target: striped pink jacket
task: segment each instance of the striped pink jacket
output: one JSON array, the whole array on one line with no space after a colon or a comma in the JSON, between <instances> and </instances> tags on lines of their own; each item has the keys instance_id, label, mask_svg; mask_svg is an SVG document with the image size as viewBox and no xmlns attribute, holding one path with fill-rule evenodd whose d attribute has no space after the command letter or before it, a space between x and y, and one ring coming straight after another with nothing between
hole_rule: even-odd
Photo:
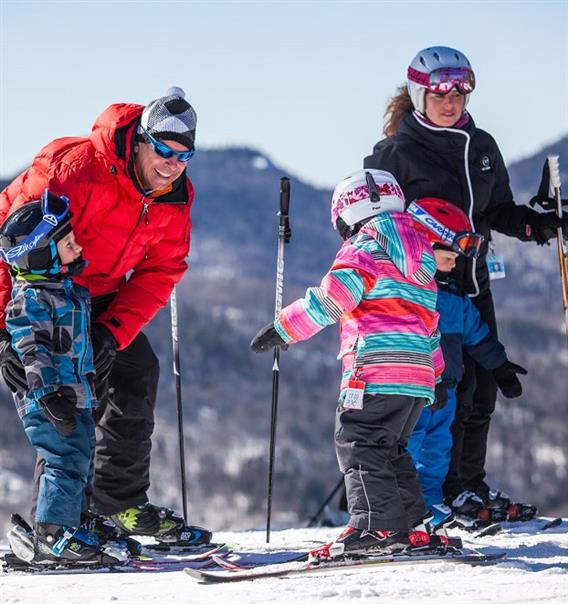
<instances>
[{"instance_id":1,"label":"striped pink jacket","mask_svg":"<svg viewBox=\"0 0 568 604\"><path fill-rule=\"evenodd\" d=\"M338 358L342 360L341 402L350 379L365 381L365 394L394 394L428 398L433 403L435 382L440 380L444 364L439 342L438 317L436 310L437 289L434 279L436 268L430 242L406 213L390 212L375 216L355 236L344 242L331 267L319 286L308 289L305 296L283 309L275 323L276 330L287 343L294 343L309 338L326 326L340 322L340 350Z\"/></svg>"}]
</instances>

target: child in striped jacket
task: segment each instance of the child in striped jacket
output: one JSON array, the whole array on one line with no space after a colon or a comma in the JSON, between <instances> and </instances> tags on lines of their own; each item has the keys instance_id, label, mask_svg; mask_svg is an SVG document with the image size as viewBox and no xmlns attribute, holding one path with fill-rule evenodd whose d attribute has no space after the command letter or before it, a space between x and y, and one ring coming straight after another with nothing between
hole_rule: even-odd
<instances>
[{"instance_id":1,"label":"child in striped jacket","mask_svg":"<svg viewBox=\"0 0 568 604\"><path fill-rule=\"evenodd\" d=\"M251 342L252 350L258 352L308 339L323 328L336 322L340 324L340 358L342 362L341 390L336 415L335 442L340 468L345 477L350 517L347 529L332 543L312 552L312 557L323 558L379 551L387 553L430 546L430 536L423 522L427 512L414 465L405 445L423 408L434 401L435 386L444 368L437 328L435 264L431 243L440 236L415 220L414 216L406 212L403 192L392 174L378 170L355 172L336 187L332 201L332 222L345 241L319 287L308 288L305 297L284 308L274 322L264 327Z\"/></svg>"}]
</instances>

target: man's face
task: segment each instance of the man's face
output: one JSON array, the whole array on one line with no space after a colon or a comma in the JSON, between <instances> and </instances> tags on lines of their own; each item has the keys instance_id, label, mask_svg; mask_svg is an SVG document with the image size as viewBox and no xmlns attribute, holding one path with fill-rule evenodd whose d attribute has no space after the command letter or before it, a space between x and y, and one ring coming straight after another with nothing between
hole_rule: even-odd
<instances>
[{"instance_id":1,"label":"man's face","mask_svg":"<svg viewBox=\"0 0 568 604\"><path fill-rule=\"evenodd\" d=\"M454 252L450 250L440 249L434 249L433 251L436 262L436 267L438 271L445 272L450 272L455 266L458 253Z\"/></svg>"},{"instance_id":2,"label":"man's face","mask_svg":"<svg viewBox=\"0 0 568 604\"><path fill-rule=\"evenodd\" d=\"M187 166L187 162L180 162L175 155L167 159L162 157L155 152L151 143L138 142L134 148L135 158L135 168L141 184L143 188L153 190L160 190L165 188L175 181L182 173ZM175 151L188 151L187 147L175 141L165 140L162 142Z\"/></svg>"}]
</instances>

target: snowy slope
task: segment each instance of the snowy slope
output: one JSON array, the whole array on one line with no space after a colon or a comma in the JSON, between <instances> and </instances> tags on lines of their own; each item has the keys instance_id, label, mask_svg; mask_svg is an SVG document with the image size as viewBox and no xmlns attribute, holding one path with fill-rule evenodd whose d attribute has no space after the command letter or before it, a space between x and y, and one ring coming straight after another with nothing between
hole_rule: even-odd
<instances>
[{"instance_id":1,"label":"snowy slope","mask_svg":"<svg viewBox=\"0 0 568 604\"><path fill-rule=\"evenodd\" d=\"M538 532L543 520L510 526L499 535L474 540L468 533L457 532L470 546L486 552L507 551L507 559L503 562L489 567L470 567L448 563L411 567L388 568L284 579L268 579L251 582L217 585L201 584L179 571L138 574L98 574L33 576L12 574L0 576L0 603L5 604L37 603L46 604L97 604L109 602L124 604L167 604L172 603L211 604L309 603L378 602L382 604L408 602L424 604L450 603L455 604L495 602L500 604L534 602L568 602L568 522L546 532ZM272 532L270 547L265 545L263 531L215 534L216 539L232 543L241 550L278 550L287 547L308 547L315 543L327 541L337 533L338 529L292 529Z\"/></svg>"}]
</instances>

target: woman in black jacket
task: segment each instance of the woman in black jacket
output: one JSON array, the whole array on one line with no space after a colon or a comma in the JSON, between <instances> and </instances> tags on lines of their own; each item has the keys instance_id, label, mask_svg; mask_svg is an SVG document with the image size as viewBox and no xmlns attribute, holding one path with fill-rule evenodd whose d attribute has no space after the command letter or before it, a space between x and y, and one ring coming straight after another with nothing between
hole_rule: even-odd
<instances>
[{"instance_id":1,"label":"woman in black jacket","mask_svg":"<svg viewBox=\"0 0 568 604\"><path fill-rule=\"evenodd\" d=\"M395 175L408 200L426 197L438 197L452 201L468 215L476 231L485 237L478 259L461 258L455 272L465 291L471 296L483 319L497 336L495 317L486 258L491 230L526 241L535 241L541 245L553 237L560 220L554 212L538 213L526 206L518 206L514 203L507 171L499 149L491 135L477 127L465 108L475 85L474 72L467 58L458 50L440 46L421 50L409 66L407 82L390 101L386 111L385 138L376 144L372 155L365 158L364 167L385 170ZM492 375L465 354L465 376L458 389L459 405L453 430L454 444L452 460L444 488L446 499L458 514L476 517L481 508L509 508L510 500L502 492L491 490L486 483L484 467L490 418L495 406L496 386Z\"/></svg>"}]
</instances>

